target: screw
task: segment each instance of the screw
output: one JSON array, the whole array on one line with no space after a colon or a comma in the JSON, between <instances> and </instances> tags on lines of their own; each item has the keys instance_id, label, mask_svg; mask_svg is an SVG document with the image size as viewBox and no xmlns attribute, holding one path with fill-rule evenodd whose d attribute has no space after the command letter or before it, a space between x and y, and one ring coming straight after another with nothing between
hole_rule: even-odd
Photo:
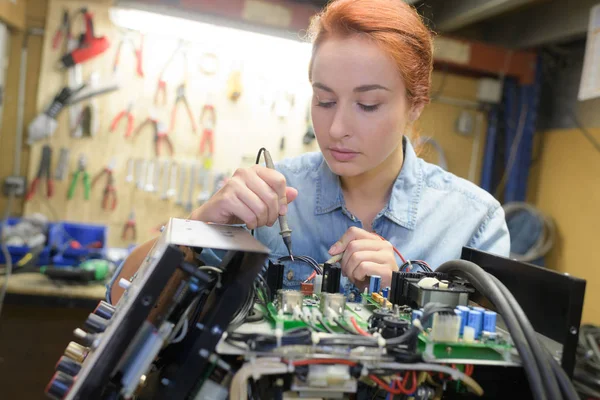
<instances>
[{"instance_id":1,"label":"screw","mask_svg":"<svg viewBox=\"0 0 600 400\"><path fill-rule=\"evenodd\" d=\"M164 386L168 386L170 384L170 380L166 378L164 378L161 380L161 384Z\"/></svg>"},{"instance_id":2,"label":"screw","mask_svg":"<svg viewBox=\"0 0 600 400\"><path fill-rule=\"evenodd\" d=\"M211 333L214 335L221 335L222 333L222 332L221 328L217 325L216 325L212 328Z\"/></svg>"},{"instance_id":3,"label":"screw","mask_svg":"<svg viewBox=\"0 0 600 400\"><path fill-rule=\"evenodd\" d=\"M199 330L204 330L204 326L205 327L202 323L197 323L196 326Z\"/></svg>"},{"instance_id":4,"label":"screw","mask_svg":"<svg viewBox=\"0 0 600 400\"><path fill-rule=\"evenodd\" d=\"M150 296L145 296L142 300L142 305L147 306L149 306L151 303L152 297Z\"/></svg>"},{"instance_id":5,"label":"screw","mask_svg":"<svg viewBox=\"0 0 600 400\"><path fill-rule=\"evenodd\" d=\"M577 334L577 328L574 326L573 325L570 329L570 333L573 335Z\"/></svg>"}]
</instances>

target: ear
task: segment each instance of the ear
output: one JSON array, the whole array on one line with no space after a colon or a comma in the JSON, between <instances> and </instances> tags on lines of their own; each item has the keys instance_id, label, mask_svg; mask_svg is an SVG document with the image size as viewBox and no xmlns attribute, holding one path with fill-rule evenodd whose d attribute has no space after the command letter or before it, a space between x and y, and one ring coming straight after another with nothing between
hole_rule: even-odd
<instances>
[{"instance_id":1,"label":"ear","mask_svg":"<svg viewBox=\"0 0 600 400\"><path fill-rule=\"evenodd\" d=\"M409 121L411 124L415 122L420 116L424 108L425 104L420 104L412 106L409 112Z\"/></svg>"}]
</instances>

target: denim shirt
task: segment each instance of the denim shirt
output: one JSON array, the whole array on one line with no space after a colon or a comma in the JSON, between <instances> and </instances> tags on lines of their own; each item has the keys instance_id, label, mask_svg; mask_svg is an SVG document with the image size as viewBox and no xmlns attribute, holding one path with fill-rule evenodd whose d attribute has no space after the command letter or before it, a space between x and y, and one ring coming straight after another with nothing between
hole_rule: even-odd
<instances>
[{"instance_id":1,"label":"denim shirt","mask_svg":"<svg viewBox=\"0 0 600 400\"><path fill-rule=\"evenodd\" d=\"M460 258L462 248L466 246L503 256L509 256L510 240L503 210L499 202L487 192L475 185L417 157L409 140L405 137L403 141L404 149L404 160L402 168L394 183L388 204L377 214L372 225L373 231L391 242L407 260L425 260L433 269L447 261ZM298 190L298 198L288 206L288 223L292 233L292 254L309 256L322 263L329 259L328 249L352 226L364 228L362 222L346 208L339 178L330 170L321 153L317 151L281 161L275 168L285 176L288 185ZM270 258L274 260L289 254L279 233L279 226L277 222L273 227L262 227L255 230L255 237L271 250ZM296 289L312 272L312 267L300 262L285 262L284 283L285 288ZM207 265L215 265L220 261L215 252L205 250L201 253ZM398 265L403 264L396 255Z\"/></svg>"}]
</instances>

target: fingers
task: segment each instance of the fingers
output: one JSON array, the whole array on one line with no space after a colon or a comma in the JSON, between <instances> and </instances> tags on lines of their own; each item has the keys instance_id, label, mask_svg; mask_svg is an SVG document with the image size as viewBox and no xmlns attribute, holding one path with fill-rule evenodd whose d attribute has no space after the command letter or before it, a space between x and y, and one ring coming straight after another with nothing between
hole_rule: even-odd
<instances>
[{"instance_id":1,"label":"fingers","mask_svg":"<svg viewBox=\"0 0 600 400\"><path fill-rule=\"evenodd\" d=\"M388 270L391 276L391 271L387 266L370 261L362 261L357 267L354 271L352 276L348 277L354 284L362 289L366 285L368 284L368 280L370 276L380 276L385 275Z\"/></svg>"},{"instance_id":2,"label":"fingers","mask_svg":"<svg viewBox=\"0 0 600 400\"><path fill-rule=\"evenodd\" d=\"M359 239L350 242L343 254L342 259L340 263L346 276L351 276L352 271L362 260L371 260L380 263L385 260L381 254L376 255L373 253L378 253L384 248L383 241L379 240L365 239ZM367 256L372 256L375 258L363 258Z\"/></svg>"},{"instance_id":3,"label":"fingers","mask_svg":"<svg viewBox=\"0 0 600 400\"><path fill-rule=\"evenodd\" d=\"M226 214L224 218L228 218L233 215L238 218L250 229L254 229L260 226L256 213L241 200L233 193L224 195L221 201L222 203L223 212Z\"/></svg>"},{"instance_id":4,"label":"fingers","mask_svg":"<svg viewBox=\"0 0 600 400\"><path fill-rule=\"evenodd\" d=\"M247 187L263 202L266 209L266 215L260 215L259 221L264 223L264 225L273 226L279 215L279 201L277 193L263 180L257 174L248 174L246 181ZM265 210L260 210L264 212Z\"/></svg>"},{"instance_id":5,"label":"fingers","mask_svg":"<svg viewBox=\"0 0 600 400\"><path fill-rule=\"evenodd\" d=\"M361 239L376 239L381 241L378 236L368 232L366 230L355 227L350 227L338 241L329 249L329 253L332 255L338 254L346 250L347 246L354 240Z\"/></svg>"},{"instance_id":6,"label":"fingers","mask_svg":"<svg viewBox=\"0 0 600 400\"><path fill-rule=\"evenodd\" d=\"M287 207L283 207L288 204L286 190L287 186L285 178L280 172L260 166L256 166L252 168L261 179L274 190L278 197L278 201L280 206L279 213L284 215L287 211Z\"/></svg>"}]
</instances>

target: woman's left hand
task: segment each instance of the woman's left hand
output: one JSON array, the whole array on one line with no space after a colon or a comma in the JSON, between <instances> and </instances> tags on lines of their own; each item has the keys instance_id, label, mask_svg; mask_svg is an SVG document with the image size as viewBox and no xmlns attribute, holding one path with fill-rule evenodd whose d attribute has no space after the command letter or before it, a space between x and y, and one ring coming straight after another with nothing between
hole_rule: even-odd
<instances>
[{"instance_id":1,"label":"woman's left hand","mask_svg":"<svg viewBox=\"0 0 600 400\"><path fill-rule=\"evenodd\" d=\"M345 233L328 251L333 256L343 252L343 256L340 262L343 274L349 278L349 280L362 290L368 285L368 281L370 276L376 275L382 277L381 287L390 286L391 280L392 272L398 270L393 246L390 242L383 240L377 235L356 227L351 227Z\"/></svg>"}]
</instances>

